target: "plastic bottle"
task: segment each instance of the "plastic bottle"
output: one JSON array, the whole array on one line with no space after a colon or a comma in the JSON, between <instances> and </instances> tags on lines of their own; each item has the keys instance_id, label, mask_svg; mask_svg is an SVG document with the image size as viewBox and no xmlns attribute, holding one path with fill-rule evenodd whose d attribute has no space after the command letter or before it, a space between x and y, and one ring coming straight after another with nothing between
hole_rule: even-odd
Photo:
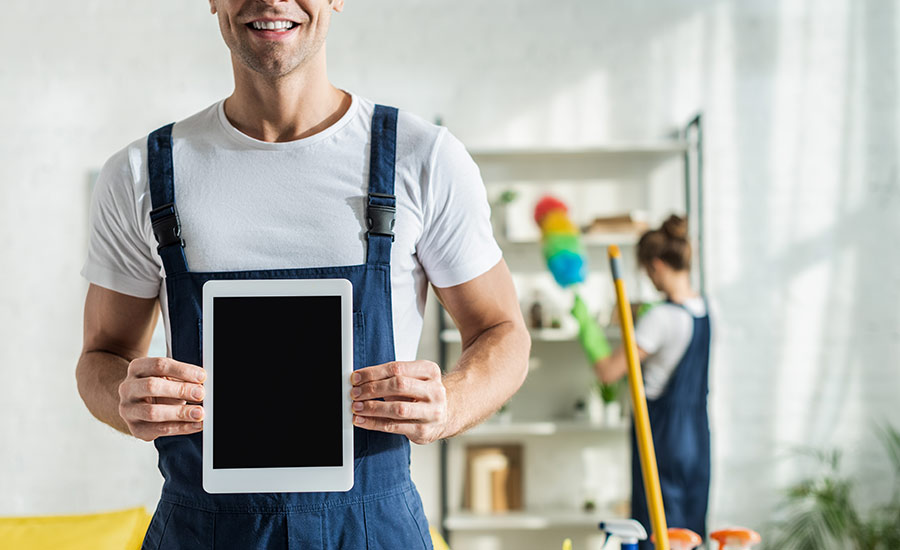
<instances>
[{"instance_id":1,"label":"plastic bottle","mask_svg":"<svg viewBox=\"0 0 900 550\"><path fill-rule=\"evenodd\" d=\"M638 521L631 519L618 519L600 522L599 529L608 535L614 535L620 538L621 542L621 550L638 550L638 541L647 539L647 535L645 529Z\"/></svg>"},{"instance_id":2,"label":"plastic bottle","mask_svg":"<svg viewBox=\"0 0 900 550\"><path fill-rule=\"evenodd\" d=\"M529 315L530 324L533 329L540 329L544 328L544 310L542 302L544 296L539 292L535 292L533 302L530 308Z\"/></svg>"},{"instance_id":3,"label":"plastic bottle","mask_svg":"<svg viewBox=\"0 0 900 550\"><path fill-rule=\"evenodd\" d=\"M719 546L719 550L747 550L762 541L760 535L756 532L750 529L741 527L732 527L711 532L710 537L718 542Z\"/></svg>"},{"instance_id":4,"label":"plastic bottle","mask_svg":"<svg viewBox=\"0 0 900 550\"><path fill-rule=\"evenodd\" d=\"M670 550L692 550L702 543L702 538L696 533L688 529L680 528L667 528ZM655 543L655 535L651 535L651 541Z\"/></svg>"}]
</instances>

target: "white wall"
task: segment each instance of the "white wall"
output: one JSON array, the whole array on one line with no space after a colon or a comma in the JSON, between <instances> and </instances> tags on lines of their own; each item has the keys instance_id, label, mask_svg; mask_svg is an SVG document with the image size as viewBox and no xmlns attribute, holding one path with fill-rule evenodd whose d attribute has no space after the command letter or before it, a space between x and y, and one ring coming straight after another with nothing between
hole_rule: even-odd
<instances>
[{"instance_id":1,"label":"white wall","mask_svg":"<svg viewBox=\"0 0 900 550\"><path fill-rule=\"evenodd\" d=\"M154 503L160 484L151 447L117 433L94 420L81 403L74 384L74 365L81 346L81 311L86 285L78 275L86 250L89 171L99 168L109 154L170 119L185 116L230 90L229 60L219 46L216 28L201 2L128 3L107 1L82 2L18 3L3 6L13 24L0 35L0 95L0 116L4 129L0 142L0 224L2 267L0 290L0 361L5 397L0 404L0 441L0 514L59 513Z\"/></svg>"},{"instance_id":2,"label":"white wall","mask_svg":"<svg viewBox=\"0 0 900 550\"><path fill-rule=\"evenodd\" d=\"M373 1L348 3L345 13L335 18L329 45L330 73L335 84L433 119L437 114L468 145L595 143L606 139L657 137L702 110L706 126L708 290L717 308L712 407L716 450L712 521L758 525L771 515L778 488L799 476L800 468L782 458L791 444L842 445L876 497L882 462L872 446L871 427L876 420L900 421L896 398L900 390L900 267L895 243L900 239L900 183L898 179L898 9L892 0L832 0L632 2L515 0L438 2ZM163 123L189 115L230 92L230 63L204 1L171 0L137 3L95 0L79 2L13 3L3 9L9 23L0 35L0 120L4 121L0 144L0 370L4 397L0 404L0 514L62 513L156 502L159 486L152 449L92 420L75 390L73 370L80 347L81 307L85 285L78 275L86 247L87 175L117 149ZM436 454L428 448L416 456L416 474L432 516L436 506ZM434 358L434 338L425 338L421 355Z\"/></svg>"}]
</instances>

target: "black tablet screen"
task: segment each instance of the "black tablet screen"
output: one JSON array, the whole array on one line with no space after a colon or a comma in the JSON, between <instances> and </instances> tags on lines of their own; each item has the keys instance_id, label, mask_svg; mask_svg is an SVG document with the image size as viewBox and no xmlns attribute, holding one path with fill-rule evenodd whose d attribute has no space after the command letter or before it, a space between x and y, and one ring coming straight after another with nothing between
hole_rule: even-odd
<instances>
[{"instance_id":1,"label":"black tablet screen","mask_svg":"<svg viewBox=\"0 0 900 550\"><path fill-rule=\"evenodd\" d=\"M340 296L321 296L303 297L214 297L213 360L214 423L213 430L213 465L214 469L342 466L341 301Z\"/></svg>"}]
</instances>

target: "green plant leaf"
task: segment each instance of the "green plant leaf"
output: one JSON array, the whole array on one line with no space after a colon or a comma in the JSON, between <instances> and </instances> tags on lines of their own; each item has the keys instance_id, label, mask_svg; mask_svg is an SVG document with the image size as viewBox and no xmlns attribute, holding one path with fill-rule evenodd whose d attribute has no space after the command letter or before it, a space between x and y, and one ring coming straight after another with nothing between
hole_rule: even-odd
<instances>
[{"instance_id":1,"label":"green plant leaf","mask_svg":"<svg viewBox=\"0 0 900 550\"><path fill-rule=\"evenodd\" d=\"M766 548L782 550L840 550L844 549L863 550L900 550L900 492L897 487L900 476L900 432L886 423L878 428L878 435L895 469L895 493L892 503L871 509L863 517L854 505L852 495L854 488L854 481L840 474L841 452L835 449L821 450L806 448L794 448L795 455L811 457L818 463L819 471L816 475L793 484L784 491L784 499L778 508L786 518L775 523L775 534L767 539Z\"/></svg>"},{"instance_id":2,"label":"green plant leaf","mask_svg":"<svg viewBox=\"0 0 900 550\"><path fill-rule=\"evenodd\" d=\"M893 501L894 505L900 506L900 433L889 424L885 423L876 428L876 433L885 449L894 469L894 490Z\"/></svg>"}]
</instances>

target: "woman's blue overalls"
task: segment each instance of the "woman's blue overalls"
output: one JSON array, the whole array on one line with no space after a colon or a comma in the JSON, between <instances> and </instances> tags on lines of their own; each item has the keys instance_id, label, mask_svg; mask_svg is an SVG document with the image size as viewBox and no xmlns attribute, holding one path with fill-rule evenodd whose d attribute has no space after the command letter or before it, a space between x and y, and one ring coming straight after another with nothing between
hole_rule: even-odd
<instances>
[{"instance_id":1,"label":"woman's blue overalls","mask_svg":"<svg viewBox=\"0 0 900 550\"><path fill-rule=\"evenodd\" d=\"M693 334L687 350L670 378L662 395L654 400L648 400L648 408L667 523L668 527L678 527L690 529L705 538L710 476L710 438L707 408L709 356L711 335L709 316L697 317L693 316ZM651 526L634 430L632 430L632 517L641 522L650 534ZM652 550L653 546L648 540L641 543L640 550Z\"/></svg>"},{"instance_id":2,"label":"woman's blue overalls","mask_svg":"<svg viewBox=\"0 0 900 550\"><path fill-rule=\"evenodd\" d=\"M428 526L418 494L409 476L409 443L407 437L354 428L354 487L346 493L206 494L201 485L202 434L158 438L155 442L159 455L159 467L165 480L161 497L143 544L143 549L285 549L432 549ZM171 348L173 359L202 366L201 327L202 284L211 279L345 278L352 282L354 321L354 369L394 360L390 265L395 205L394 189L397 110L378 105L372 119L367 207L368 238L366 264L352 266L202 273L188 270L182 241L175 205L172 124L157 130L148 138L148 165L153 208L151 218L165 270L172 341ZM259 408L252 402L247 403L248 413ZM303 437L302 427L298 426L295 437Z\"/></svg>"}]
</instances>

